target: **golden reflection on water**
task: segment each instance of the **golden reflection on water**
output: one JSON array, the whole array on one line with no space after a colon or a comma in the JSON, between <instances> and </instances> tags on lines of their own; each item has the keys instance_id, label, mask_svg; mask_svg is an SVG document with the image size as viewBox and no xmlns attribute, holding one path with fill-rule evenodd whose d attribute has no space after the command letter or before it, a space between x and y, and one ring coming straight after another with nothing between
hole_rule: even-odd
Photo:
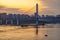
<instances>
[{"instance_id":1,"label":"golden reflection on water","mask_svg":"<svg viewBox=\"0 0 60 40\"><path fill-rule=\"evenodd\" d=\"M40 40L41 39L42 40L44 37L46 30L46 28L39 28L39 31L38 36L36 36L35 31L36 29L31 27L25 28L21 28L20 26L16 27L18 26L8 26L2 25L4 26L0 26L0 40Z\"/></svg>"}]
</instances>

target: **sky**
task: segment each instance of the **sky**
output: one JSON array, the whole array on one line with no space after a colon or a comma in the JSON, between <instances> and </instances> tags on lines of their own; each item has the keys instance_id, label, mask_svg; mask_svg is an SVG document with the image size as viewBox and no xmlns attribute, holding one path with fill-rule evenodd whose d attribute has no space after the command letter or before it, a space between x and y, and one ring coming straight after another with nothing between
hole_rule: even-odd
<instances>
[{"instance_id":1,"label":"sky","mask_svg":"<svg viewBox=\"0 0 60 40\"><path fill-rule=\"evenodd\" d=\"M60 14L60 0L42 0L42 1L45 5L49 7L47 10L51 10L46 13L47 15L48 13L53 15L57 15ZM45 10L45 9L44 8L44 10Z\"/></svg>"},{"instance_id":2,"label":"sky","mask_svg":"<svg viewBox=\"0 0 60 40\"><path fill-rule=\"evenodd\" d=\"M0 0L0 12L15 13L18 14L34 14L35 12L35 8L37 6L35 6L37 2L39 6L38 10L39 8L39 14L42 15L42 14L47 15L56 15L60 14L60 0ZM33 9L32 10L32 8L33 8ZM30 11L30 9L31 9L31 10Z\"/></svg>"}]
</instances>

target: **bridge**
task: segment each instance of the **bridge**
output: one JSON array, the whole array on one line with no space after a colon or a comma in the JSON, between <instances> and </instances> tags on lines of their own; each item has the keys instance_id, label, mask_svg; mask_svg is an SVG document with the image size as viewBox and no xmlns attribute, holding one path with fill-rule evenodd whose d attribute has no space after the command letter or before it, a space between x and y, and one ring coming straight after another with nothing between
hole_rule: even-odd
<instances>
[{"instance_id":1,"label":"bridge","mask_svg":"<svg viewBox=\"0 0 60 40\"><path fill-rule=\"evenodd\" d=\"M28 25L33 26L37 27L36 28L36 35L38 35L38 25L43 25L48 24L46 21L48 20L39 19L38 16L38 3L36 3L36 11L34 16L35 18L34 22L35 21L34 23L29 23L31 24L27 23L23 23L19 24L19 21L16 15L16 23L17 25L26 26L30 26ZM8 22L9 21L11 26L12 25L14 24L13 20L9 20L11 21L7 20L9 19L5 19L5 23L7 26ZM3 24L3 22L4 21L0 20L0 24ZM26 13L33 9L35 7L32 7L32 9L28 10ZM49 11L49 10L48 9L48 11ZM53 11L53 13L54 13L54 12ZM53 22L52 21L52 23L53 23ZM50 24L51 23L49 23L49 24Z\"/></svg>"}]
</instances>

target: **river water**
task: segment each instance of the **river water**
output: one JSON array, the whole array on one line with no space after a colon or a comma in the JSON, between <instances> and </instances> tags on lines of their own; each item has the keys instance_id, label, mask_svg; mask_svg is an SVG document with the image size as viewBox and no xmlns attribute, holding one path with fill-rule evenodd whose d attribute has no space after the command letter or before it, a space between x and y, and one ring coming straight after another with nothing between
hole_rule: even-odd
<instances>
[{"instance_id":1,"label":"river water","mask_svg":"<svg viewBox=\"0 0 60 40\"><path fill-rule=\"evenodd\" d=\"M48 24L43 26L41 26L43 25L39 26L39 31L37 36L36 33L36 28L33 27L35 26L30 26L26 28L24 28L26 27L22 28L19 26L15 26L3 25L0 26L0 40L60 40L60 24ZM47 35L49 36L44 36Z\"/></svg>"}]
</instances>

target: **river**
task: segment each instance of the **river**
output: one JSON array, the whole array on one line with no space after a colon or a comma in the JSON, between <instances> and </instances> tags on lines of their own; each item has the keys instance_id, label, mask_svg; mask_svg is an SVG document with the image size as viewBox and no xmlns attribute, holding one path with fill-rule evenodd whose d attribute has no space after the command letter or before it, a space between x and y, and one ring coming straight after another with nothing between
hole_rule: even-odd
<instances>
[{"instance_id":1,"label":"river","mask_svg":"<svg viewBox=\"0 0 60 40\"><path fill-rule=\"evenodd\" d=\"M59 28L60 24L48 24L43 26L41 26L43 25L39 26L39 31L37 36L36 33L36 28L33 27L35 26L30 26L26 28L24 28L26 27L22 28L19 26L15 26L3 25L0 26L0 40L60 40L60 26ZM46 35L48 36L45 36Z\"/></svg>"}]
</instances>

